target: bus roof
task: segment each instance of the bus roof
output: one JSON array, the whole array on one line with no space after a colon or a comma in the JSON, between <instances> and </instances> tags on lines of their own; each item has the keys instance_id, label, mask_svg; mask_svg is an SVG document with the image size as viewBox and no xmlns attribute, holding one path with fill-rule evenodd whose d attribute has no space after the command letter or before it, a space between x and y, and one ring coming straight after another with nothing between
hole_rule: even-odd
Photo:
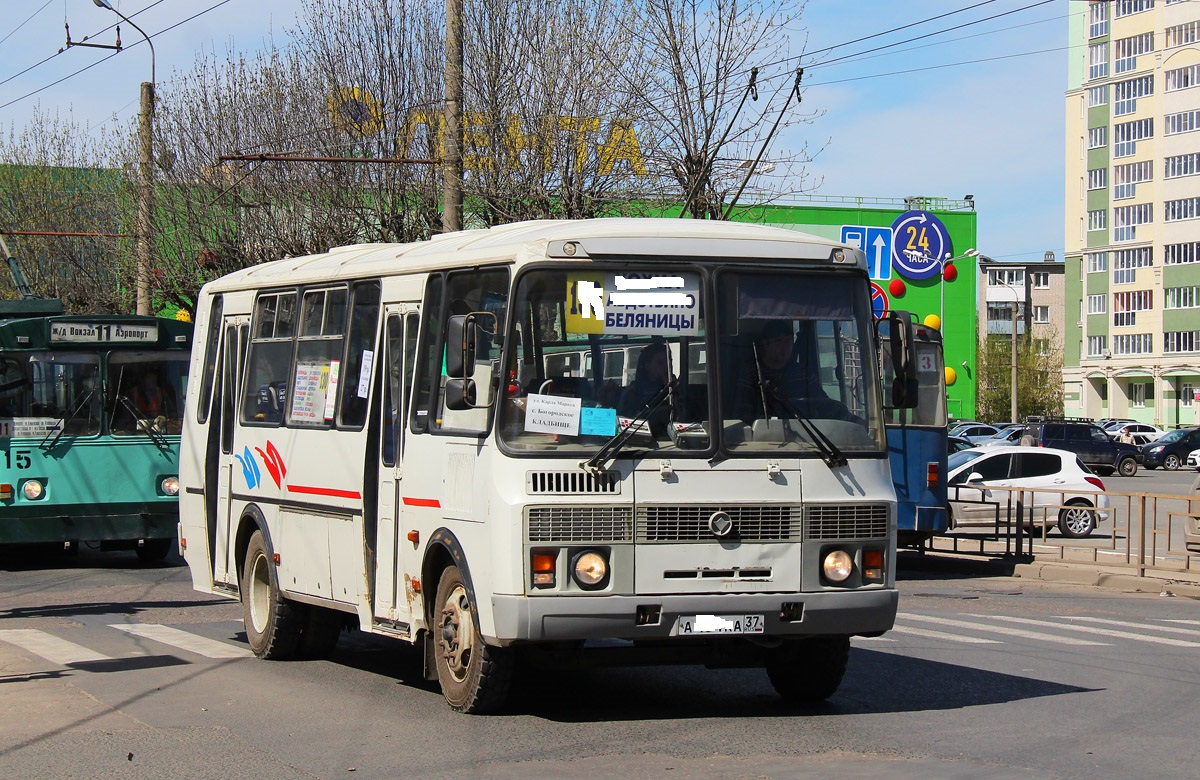
<instances>
[{"instance_id":1,"label":"bus roof","mask_svg":"<svg viewBox=\"0 0 1200 780\"><path fill-rule=\"evenodd\" d=\"M206 285L208 292L275 286L315 280L325 281L396 273L398 259L409 273L476 264L513 263L525 258L594 259L604 257L740 257L776 260L830 261L835 249L845 249L845 265L866 268L863 254L836 241L793 230L736 222L656 218L606 218L585 220L537 220L438 235L422 242L362 244L333 248L329 252L269 262L236 271Z\"/></svg>"}]
</instances>

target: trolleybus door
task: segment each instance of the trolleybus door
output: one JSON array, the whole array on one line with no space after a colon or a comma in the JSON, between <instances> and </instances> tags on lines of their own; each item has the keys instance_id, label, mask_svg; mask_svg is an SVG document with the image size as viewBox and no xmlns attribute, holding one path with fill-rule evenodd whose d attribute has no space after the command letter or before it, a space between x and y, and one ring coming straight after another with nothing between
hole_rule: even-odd
<instances>
[{"instance_id":1,"label":"trolleybus door","mask_svg":"<svg viewBox=\"0 0 1200 780\"><path fill-rule=\"evenodd\" d=\"M385 322L382 402L380 406L380 481L377 535L377 568L374 613L377 618L409 624L411 596L406 572L414 575L419 570L407 568L405 564L415 560L415 545L407 539L401 497L408 407L411 394L419 320L418 306L414 304L396 304L385 307Z\"/></svg>"},{"instance_id":2,"label":"trolleybus door","mask_svg":"<svg viewBox=\"0 0 1200 780\"><path fill-rule=\"evenodd\" d=\"M246 316L225 317L222 341L222 356L217 384L219 398L214 400L211 425L220 425L219 454L216 460L217 508L214 553L214 582L237 585L239 575L230 542L232 530L230 526L232 509L231 489L235 467L240 471L233 450L236 417L240 406L241 388L250 318Z\"/></svg>"}]
</instances>

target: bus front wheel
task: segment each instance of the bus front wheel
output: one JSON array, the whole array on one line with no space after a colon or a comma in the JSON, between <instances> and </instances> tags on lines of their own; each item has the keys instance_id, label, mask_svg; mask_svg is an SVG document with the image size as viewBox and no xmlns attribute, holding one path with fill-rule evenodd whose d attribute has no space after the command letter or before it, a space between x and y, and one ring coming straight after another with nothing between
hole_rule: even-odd
<instances>
[{"instance_id":1,"label":"bus front wheel","mask_svg":"<svg viewBox=\"0 0 1200 780\"><path fill-rule=\"evenodd\" d=\"M469 714L482 714L498 710L506 700L512 677L514 660L509 650L487 646L478 632L474 608L458 567L448 566L440 577L431 625L435 647L435 665L438 679L445 698L452 709Z\"/></svg>"},{"instance_id":2,"label":"bus front wheel","mask_svg":"<svg viewBox=\"0 0 1200 780\"><path fill-rule=\"evenodd\" d=\"M847 667L850 640L848 636L835 636L786 642L780 647L773 651L767 662L766 669L770 681L777 692L785 699L799 703L817 703L826 700L837 691Z\"/></svg>"},{"instance_id":3,"label":"bus front wheel","mask_svg":"<svg viewBox=\"0 0 1200 780\"><path fill-rule=\"evenodd\" d=\"M297 656L304 616L299 608L281 594L275 567L261 531L254 531L247 548L240 587L245 628L250 647L258 658L273 660L288 660Z\"/></svg>"}]
</instances>

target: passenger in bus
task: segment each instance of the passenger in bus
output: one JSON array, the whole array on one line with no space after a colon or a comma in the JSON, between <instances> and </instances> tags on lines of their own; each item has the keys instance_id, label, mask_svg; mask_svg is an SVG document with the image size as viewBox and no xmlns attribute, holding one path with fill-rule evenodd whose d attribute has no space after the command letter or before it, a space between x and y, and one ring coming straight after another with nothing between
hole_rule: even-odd
<instances>
[{"instance_id":1,"label":"passenger in bus","mask_svg":"<svg viewBox=\"0 0 1200 780\"><path fill-rule=\"evenodd\" d=\"M157 374L153 369L147 368L142 374L138 384L134 388L133 395L135 405L141 415L146 418L155 418L167 415L167 396L160 384Z\"/></svg>"},{"instance_id":2,"label":"passenger in bus","mask_svg":"<svg viewBox=\"0 0 1200 780\"><path fill-rule=\"evenodd\" d=\"M623 416L632 417L638 414L661 390L670 379L667 349L665 343L655 342L644 347L639 354L634 381L624 389L617 406L618 413ZM669 419L669 409L664 402L649 418L651 432L657 435L665 434Z\"/></svg>"},{"instance_id":3,"label":"passenger in bus","mask_svg":"<svg viewBox=\"0 0 1200 780\"><path fill-rule=\"evenodd\" d=\"M772 320L765 325L754 340L755 366L736 381L734 397L738 406L737 417L747 422L760 417L791 418L794 414L790 406L807 417L861 422L842 402L830 398L821 385L817 358L794 339L792 322L785 320Z\"/></svg>"}]
</instances>

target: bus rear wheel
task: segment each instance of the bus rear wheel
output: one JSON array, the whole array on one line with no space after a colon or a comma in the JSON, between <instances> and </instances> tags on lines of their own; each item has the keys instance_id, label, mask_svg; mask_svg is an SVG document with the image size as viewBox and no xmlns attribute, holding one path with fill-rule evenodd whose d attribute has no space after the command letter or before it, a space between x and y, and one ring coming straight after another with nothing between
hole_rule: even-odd
<instances>
[{"instance_id":1,"label":"bus rear wheel","mask_svg":"<svg viewBox=\"0 0 1200 780\"><path fill-rule=\"evenodd\" d=\"M505 704L512 679L514 659L506 649L487 646L478 632L475 610L458 567L450 566L444 570L440 578L434 608L438 611L432 616L431 629L433 633L435 668L444 697L453 710L470 714L482 714L496 711Z\"/></svg>"},{"instance_id":2,"label":"bus rear wheel","mask_svg":"<svg viewBox=\"0 0 1200 780\"><path fill-rule=\"evenodd\" d=\"M296 657L304 621L303 611L281 594L275 567L261 531L254 531L247 548L240 587L245 628L250 647L258 658L273 660L288 660Z\"/></svg>"},{"instance_id":3,"label":"bus rear wheel","mask_svg":"<svg viewBox=\"0 0 1200 780\"><path fill-rule=\"evenodd\" d=\"M850 641L849 636L836 636L786 642L780 647L773 651L767 662L766 669L770 681L777 692L786 700L798 703L818 703L826 700L836 692L842 680L847 666Z\"/></svg>"}]
</instances>

